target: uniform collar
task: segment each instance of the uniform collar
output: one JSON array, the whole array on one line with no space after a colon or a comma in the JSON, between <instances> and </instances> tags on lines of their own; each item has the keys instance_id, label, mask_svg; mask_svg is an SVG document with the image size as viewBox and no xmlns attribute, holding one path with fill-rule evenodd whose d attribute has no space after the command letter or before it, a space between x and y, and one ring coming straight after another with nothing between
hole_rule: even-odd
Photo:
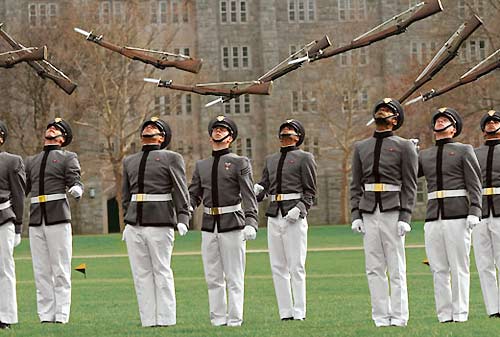
<instances>
[{"instance_id":1,"label":"uniform collar","mask_svg":"<svg viewBox=\"0 0 500 337\"><path fill-rule=\"evenodd\" d=\"M280 152L283 153L289 152L292 151L300 149L296 146L294 145L290 145L292 146L282 147L280 148Z\"/></svg>"},{"instance_id":2,"label":"uniform collar","mask_svg":"<svg viewBox=\"0 0 500 337\"><path fill-rule=\"evenodd\" d=\"M160 145L156 144L147 144L142 146L142 151L147 151L160 150Z\"/></svg>"},{"instance_id":3,"label":"uniform collar","mask_svg":"<svg viewBox=\"0 0 500 337\"><path fill-rule=\"evenodd\" d=\"M443 145L448 143L452 143L454 142L453 138L443 138L445 139L436 140L435 143L436 146Z\"/></svg>"},{"instance_id":4,"label":"uniform collar","mask_svg":"<svg viewBox=\"0 0 500 337\"><path fill-rule=\"evenodd\" d=\"M485 143L486 146L495 146L499 144L500 144L500 139L493 139L489 140L486 140Z\"/></svg>"},{"instance_id":5,"label":"uniform collar","mask_svg":"<svg viewBox=\"0 0 500 337\"><path fill-rule=\"evenodd\" d=\"M224 148L226 149L218 150L213 150L212 152L212 156L217 157L219 157L223 155L228 154L230 153L230 149L228 148Z\"/></svg>"},{"instance_id":6,"label":"uniform collar","mask_svg":"<svg viewBox=\"0 0 500 337\"><path fill-rule=\"evenodd\" d=\"M53 144L51 145L44 145L43 150L45 151L58 150L62 148L60 147L62 146Z\"/></svg>"},{"instance_id":7,"label":"uniform collar","mask_svg":"<svg viewBox=\"0 0 500 337\"><path fill-rule=\"evenodd\" d=\"M387 131L379 132L375 131L373 137L376 138L384 138L388 137L393 136L393 132L391 131Z\"/></svg>"}]
</instances>

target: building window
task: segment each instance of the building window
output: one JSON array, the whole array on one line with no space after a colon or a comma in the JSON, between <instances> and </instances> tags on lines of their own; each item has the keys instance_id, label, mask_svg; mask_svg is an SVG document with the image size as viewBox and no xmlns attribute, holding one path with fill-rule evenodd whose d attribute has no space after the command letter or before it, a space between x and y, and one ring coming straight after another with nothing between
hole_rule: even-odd
<instances>
[{"instance_id":1,"label":"building window","mask_svg":"<svg viewBox=\"0 0 500 337\"><path fill-rule=\"evenodd\" d=\"M356 90L344 90L343 93L342 112L368 110L368 93L366 89Z\"/></svg>"},{"instance_id":2,"label":"building window","mask_svg":"<svg viewBox=\"0 0 500 337\"><path fill-rule=\"evenodd\" d=\"M250 138L246 138L245 141L245 153L246 157L247 157L251 159L253 154L252 151L252 139Z\"/></svg>"},{"instance_id":3,"label":"building window","mask_svg":"<svg viewBox=\"0 0 500 337\"><path fill-rule=\"evenodd\" d=\"M484 16L484 0L457 0L457 6L459 18L464 19L476 14L481 17Z\"/></svg>"},{"instance_id":4,"label":"building window","mask_svg":"<svg viewBox=\"0 0 500 337\"><path fill-rule=\"evenodd\" d=\"M248 46L239 46L234 47L222 47L222 69L246 69L250 68L250 50Z\"/></svg>"},{"instance_id":5,"label":"building window","mask_svg":"<svg viewBox=\"0 0 500 337\"><path fill-rule=\"evenodd\" d=\"M465 41L464 41L459 52L459 58L460 62L464 63L471 62L476 62L482 60L486 57L488 48L487 41L482 39L470 39Z\"/></svg>"},{"instance_id":6,"label":"building window","mask_svg":"<svg viewBox=\"0 0 500 337\"><path fill-rule=\"evenodd\" d=\"M185 23L189 22L189 4L187 0L153 0L151 3L151 24L157 24L178 23L182 22Z\"/></svg>"},{"instance_id":7,"label":"building window","mask_svg":"<svg viewBox=\"0 0 500 337\"><path fill-rule=\"evenodd\" d=\"M126 15L126 4L124 1L112 0L107 1L99 1L99 23L101 24L120 23L125 21Z\"/></svg>"},{"instance_id":8,"label":"building window","mask_svg":"<svg viewBox=\"0 0 500 337\"><path fill-rule=\"evenodd\" d=\"M241 138L237 138L235 142L235 150L236 154L240 156L243 155L242 143L242 139Z\"/></svg>"},{"instance_id":9,"label":"building window","mask_svg":"<svg viewBox=\"0 0 500 337\"><path fill-rule=\"evenodd\" d=\"M301 113L305 112L310 113L316 113L318 110L318 104L316 96L314 91L308 91L302 90L300 91L292 91L292 98L291 96L292 104L292 113Z\"/></svg>"},{"instance_id":10,"label":"building window","mask_svg":"<svg viewBox=\"0 0 500 337\"><path fill-rule=\"evenodd\" d=\"M247 114L251 112L251 100L250 95L242 95L222 104L222 114L228 115L229 114L239 114L243 113Z\"/></svg>"},{"instance_id":11,"label":"building window","mask_svg":"<svg viewBox=\"0 0 500 337\"><path fill-rule=\"evenodd\" d=\"M435 42L421 42L411 41L411 60L416 63L421 64L425 64L429 62L433 58L437 51L437 47Z\"/></svg>"},{"instance_id":12,"label":"building window","mask_svg":"<svg viewBox=\"0 0 500 337\"><path fill-rule=\"evenodd\" d=\"M366 0L338 0L338 17L339 21L362 21L367 19L367 13Z\"/></svg>"},{"instance_id":13,"label":"building window","mask_svg":"<svg viewBox=\"0 0 500 337\"><path fill-rule=\"evenodd\" d=\"M317 158L319 157L320 153L319 141L319 137L317 136L311 136L309 137L305 137L303 145L304 151L310 152L311 153Z\"/></svg>"},{"instance_id":14,"label":"building window","mask_svg":"<svg viewBox=\"0 0 500 337\"><path fill-rule=\"evenodd\" d=\"M315 20L315 11L316 7L315 4L315 0L288 0L288 14L289 22L310 22Z\"/></svg>"},{"instance_id":15,"label":"building window","mask_svg":"<svg viewBox=\"0 0 500 337\"><path fill-rule=\"evenodd\" d=\"M220 19L221 23L246 23L248 14L247 11L247 0L221 0L219 4L220 14Z\"/></svg>"},{"instance_id":16,"label":"building window","mask_svg":"<svg viewBox=\"0 0 500 337\"><path fill-rule=\"evenodd\" d=\"M176 54L180 54L186 56L190 56L190 48L174 48L174 53Z\"/></svg>"},{"instance_id":17,"label":"building window","mask_svg":"<svg viewBox=\"0 0 500 337\"><path fill-rule=\"evenodd\" d=\"M417 183L417 190L416 201L417 203L421 203L425 202L425 184L423 180L424 179L419 179L419 181Z\"/></svg>"},{"instance_id":18,"label":"building window","mask_svg":"<svg viewBox=\"0 0 500 337\"><path fill-rule=\"evenodd\" d=\"M29 4L28 9L28 19L29 25L33 27L38 26L46 27L47 26L55 26L57 22L58 11L58 7L57 3L38 3L34 4Z\"/></svg>"},{"instance_id":19,"label":"building window","mask_svg":"<svg viewBox=\"0 0 500 337\"><path fill-rule=\"evenodd\" d=\"M163 96L156 96L154 99L154 108L155 114L160 115L170 115L171 106L170 103L170 97L169 95L165 95Z\"/></svg>"},{"instance_id":20,"label":"building window","mask_svg":"<svg viewBox=\"0 0 500 337\"><path fill-rule=\"evenodd\" d=\"M365 48L360 48L362 49L358 49L352 50L348 52L342 53L340 56L340 66L343 67L349 67L353 65L360 66L364 66L368 65L369 61L369 57L368 50Z\"/></svg>"}]
</instances>

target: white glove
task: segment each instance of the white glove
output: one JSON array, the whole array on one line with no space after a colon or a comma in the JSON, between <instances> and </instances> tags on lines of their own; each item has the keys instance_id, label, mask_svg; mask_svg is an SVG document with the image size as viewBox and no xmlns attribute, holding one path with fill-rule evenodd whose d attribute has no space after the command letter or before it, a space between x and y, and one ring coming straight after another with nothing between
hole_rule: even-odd
<instances>
[{"instance_id":1,"label":"white glove","mask_svg":"<svg viewBox=\"0 0 500 337\"><path fill-rule=\"evenodd\" d=\"M256 195L260 194L263 190L264 192L264 187L258 184L254 184L254 187L253 187L255 195Z\"/></svg>"},{"instance_id":2,"label":"white glove","mask_svg":"<svg viewBox=\"0 0 500 337\"><path fill-rule=\"evenodd\" d=\"M74 185L67 191L76 199L80 199L83 194L83 189L78 185Z\"/></svg>"},{"instance_id":3,"label":"white glove","mask_svg":"<svg viewBox=\"0 0 500 337\"><path fill-rule=\"evenodd\" d=\"M20 246L19 245L21 242L21 234L15 234L14 245L14 247Z\"/></svg>"},{"instance_id":4,"label":"white glove","mask_svg":"<svg viewBox=\"0 0 500 337\"><path fill-rule=\"evenodd\" d=\"M188 228L186 224L182 223L178 223L177 226L178 231L181 237L182 236L183 236L187 234L188 232Z\"/></svg>"},{"instance_id":5,"label":"white glove","mask_svg":"<svg viewBox=\"0 0 500 337\"><path fill-rule=\"evenodd\" d=\"M468 228L472 230L474 227L480 223L480 218L474 215L468 215L466 220L467 226Z\"/></svg>"},{"instance_id":6,"label":"white glove","mask_svg":"<svg viewBox=\"0 0 500 337\"><path fill-rule=\"evenodd\" d=\"M352 224L351 228L353 232L355 232L365 234L365 229L364 224L362 219L355 219L352 223Z\"/></svg>"},{"instance_id":7,"label":"white glove","mask_svg":"<svg viewBox=\"0 0 500 337\"><path fill-rule=\"evenodd\" d=\"M401 236L405 236L405 234L411 231L411 226L407 223L403 221L398 221L397 225L398 231L398 235Z\"/></svg>"},{"instance_id":8,"label":"white glove","mask_svg":"<svg viewBox=\"0 0 500 337\"><path fill-rule=\"evenodd\" d=\"M246 225L243 230L244 240L255 240L256 238L256 231L254 227L249 225Z\"/></svg>"},{"instance_id":9,"label":"white glove","mask_svg":"<svg viewBox=\"0 0 500 337\"><path fill-rule=\"evenodd\" d=\"M292 209L288 211L287 215L284 217L287 221L291 222L295 222L299 219L301 212L299 208L297 207L293 207Z\"/></svg>"}]
</instances>

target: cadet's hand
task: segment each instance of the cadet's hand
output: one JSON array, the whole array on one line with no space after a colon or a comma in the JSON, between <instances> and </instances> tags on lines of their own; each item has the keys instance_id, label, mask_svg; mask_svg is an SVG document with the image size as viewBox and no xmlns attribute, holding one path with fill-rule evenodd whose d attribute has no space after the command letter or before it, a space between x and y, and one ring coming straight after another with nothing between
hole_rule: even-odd
<instances>
[{"instance_id":1,"label":"cadet's hand","mask_svg":"<svg viewBox=\"0 0 500 337\"><path fill-rule=\"evenodd\" d=\"M353 232L355 232L365 234L365 229L364 224L362 219L357 219L353 221L352 224L351 228Z\"/></svg>"},{"instance_id":2,"label":"cadet's hand","mask_svg":"<svg viewBox=\"0 0 500 337\"><path fill-rule=\"evenodd\" d=\"M78 185L74 185L67 191L76 199L80 199L83 194L83 189Z\"/></svg>"},{"instance_id":3,"label":"cadet's hand","mask_svg":"<svg viewBox=\"0 0 500 337\"><path fill-rule=\"evenodd\" d=\"M253 187L255 195L257 195L261 193L263 190L264 192L264 187L258 184L254 184L254 189Z\"/></svg>"},{"instance_id":4,"label":"cadet's hand","mask_svg":"<svg viewBox=\"0 0 500 337\"><path fill-rule=\"evenodd\" d=\"M246 225L243 230L244 240L255 240L256 238L256 231L254 227L249 225Z\"/></svg>"},{"instance_id":5,"label":"cadet's hand","mask_svg":"<svg viewBox=\"0 0 500 337\"><path fill-rule=\"evenodd\" d=\"M468 228L472 230L474 227L480 223L480 218L474 215L468 215L466 220L467 226Z\"/></svg>"},{"instance_id":6,"label":"cadet's hand","mask_svg":"<svg viewBox=\"0 0 500 337\"><path fill-rule=\"evenodd\" d=\"M287 214L284 218L288 221L291 222L295 222L299 219L301 211L300 210L298 207L295 207L290 210L289 210Z\"/></svg>"},{"instance_id":7,"label":"cadet's hand","mask_svg":"<svg viewBox=\"0 0 500 337\"><path fill-rule=\"evenodd\" d=\"M411 226L407 223L403 221L398 221L397 225L398 231L398 235L401 236L405 236L406 234L407 233L411 231Z\"/></svg>"},{"instance_id":8,"label":"cadet's hand","mask_svg":"<svg viewBox=\"0 0 500 337\"><path fill-rule=\"evenodd\" d=\"M21 234L15 234L14 245L14 247L20 246L19 245L21 242Z\"/></svg>"},{"instance_id":9,"label":"cadet's hand","mask_svg":"<svg viewBox=\"0 0 500 337\"><path fill-rule=\"evenodd\" d=\"M183 236L187 234L188 232L188 226L187 228L186 224L182 223L178 223L177 226L178 231L181 236Z\"/></svg>"}]
</instances>

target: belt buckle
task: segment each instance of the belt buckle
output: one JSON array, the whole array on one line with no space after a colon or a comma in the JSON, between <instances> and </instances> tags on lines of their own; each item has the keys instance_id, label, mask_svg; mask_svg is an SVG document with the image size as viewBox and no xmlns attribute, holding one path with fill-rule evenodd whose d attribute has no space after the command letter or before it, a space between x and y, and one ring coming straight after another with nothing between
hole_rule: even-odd
<instances>
[{"instance_id":1,"label":"belt buckle","mask_svg":"<svg viewBox=\"0 0 500 337\"><path fill-rule=\"evenodd\" d=\"M494 188L492 187L488 187L487 189L486 187L485 194L486 195L493 195L494 193Z\"/></svg>"},{"instance_id":2,"label":"belt buckle","mask_svg":"<svg viewBox=\"0 0 500 337\"><path fill-rule=\"evenodd\" d=\"M282 194L277 194L276 197L276 201L283 201L284 197L284 195Z\"/></svg>"},{"instance_id":3,"label":"belt buckle","mask_svg":"<svg viewBox=\"0 0 500 337\"><path fill-rule=\"evenodd\" d=\"M211 215L220 215L221 213L220 214L220 209L216 207L212 208L210 210Z\"/></svg>"},{"instance_id":4,"label":"belt buckle","mask_svg":"<svg viewBox=\"0 0 500 337\"><path fill-rule=\"evenodd\" d=\"M145 199L145 195L143 194L137 194L136 197L136 201L139 202L143 202Z\"/></svg>"},{"instance_id":5,"label":"belt buckle","mask_svg":"<svg viewBox=\"0 0 500 337\"><path fill-rule=\"evenodd\" d=\"M45 195L42 195L38 196L38 202L41 203L45 203L47 200L47 196Z\"/></svg>"},{"instance_id":6,"label":"belt buckle","mask_svg":"<svg viewBox=\"0 0 500 337\"><path fill-rule=\"evenodd\" d=\"M383 192L384 190L384 184L382 183L375 183L374 186L374 192Z\"/></svg>"},{"instance_id":7,"label":"belt buckle","mask_svg":"<svg viewBox=\"0 0 500 337\"><path fill-rule=\"evenodd\" d=\"M438 190L440 191L436 191L436 196L439 200L440 199L444 198L445 194L446 193L442 190Z\"/></svg>"}]
</instances>

